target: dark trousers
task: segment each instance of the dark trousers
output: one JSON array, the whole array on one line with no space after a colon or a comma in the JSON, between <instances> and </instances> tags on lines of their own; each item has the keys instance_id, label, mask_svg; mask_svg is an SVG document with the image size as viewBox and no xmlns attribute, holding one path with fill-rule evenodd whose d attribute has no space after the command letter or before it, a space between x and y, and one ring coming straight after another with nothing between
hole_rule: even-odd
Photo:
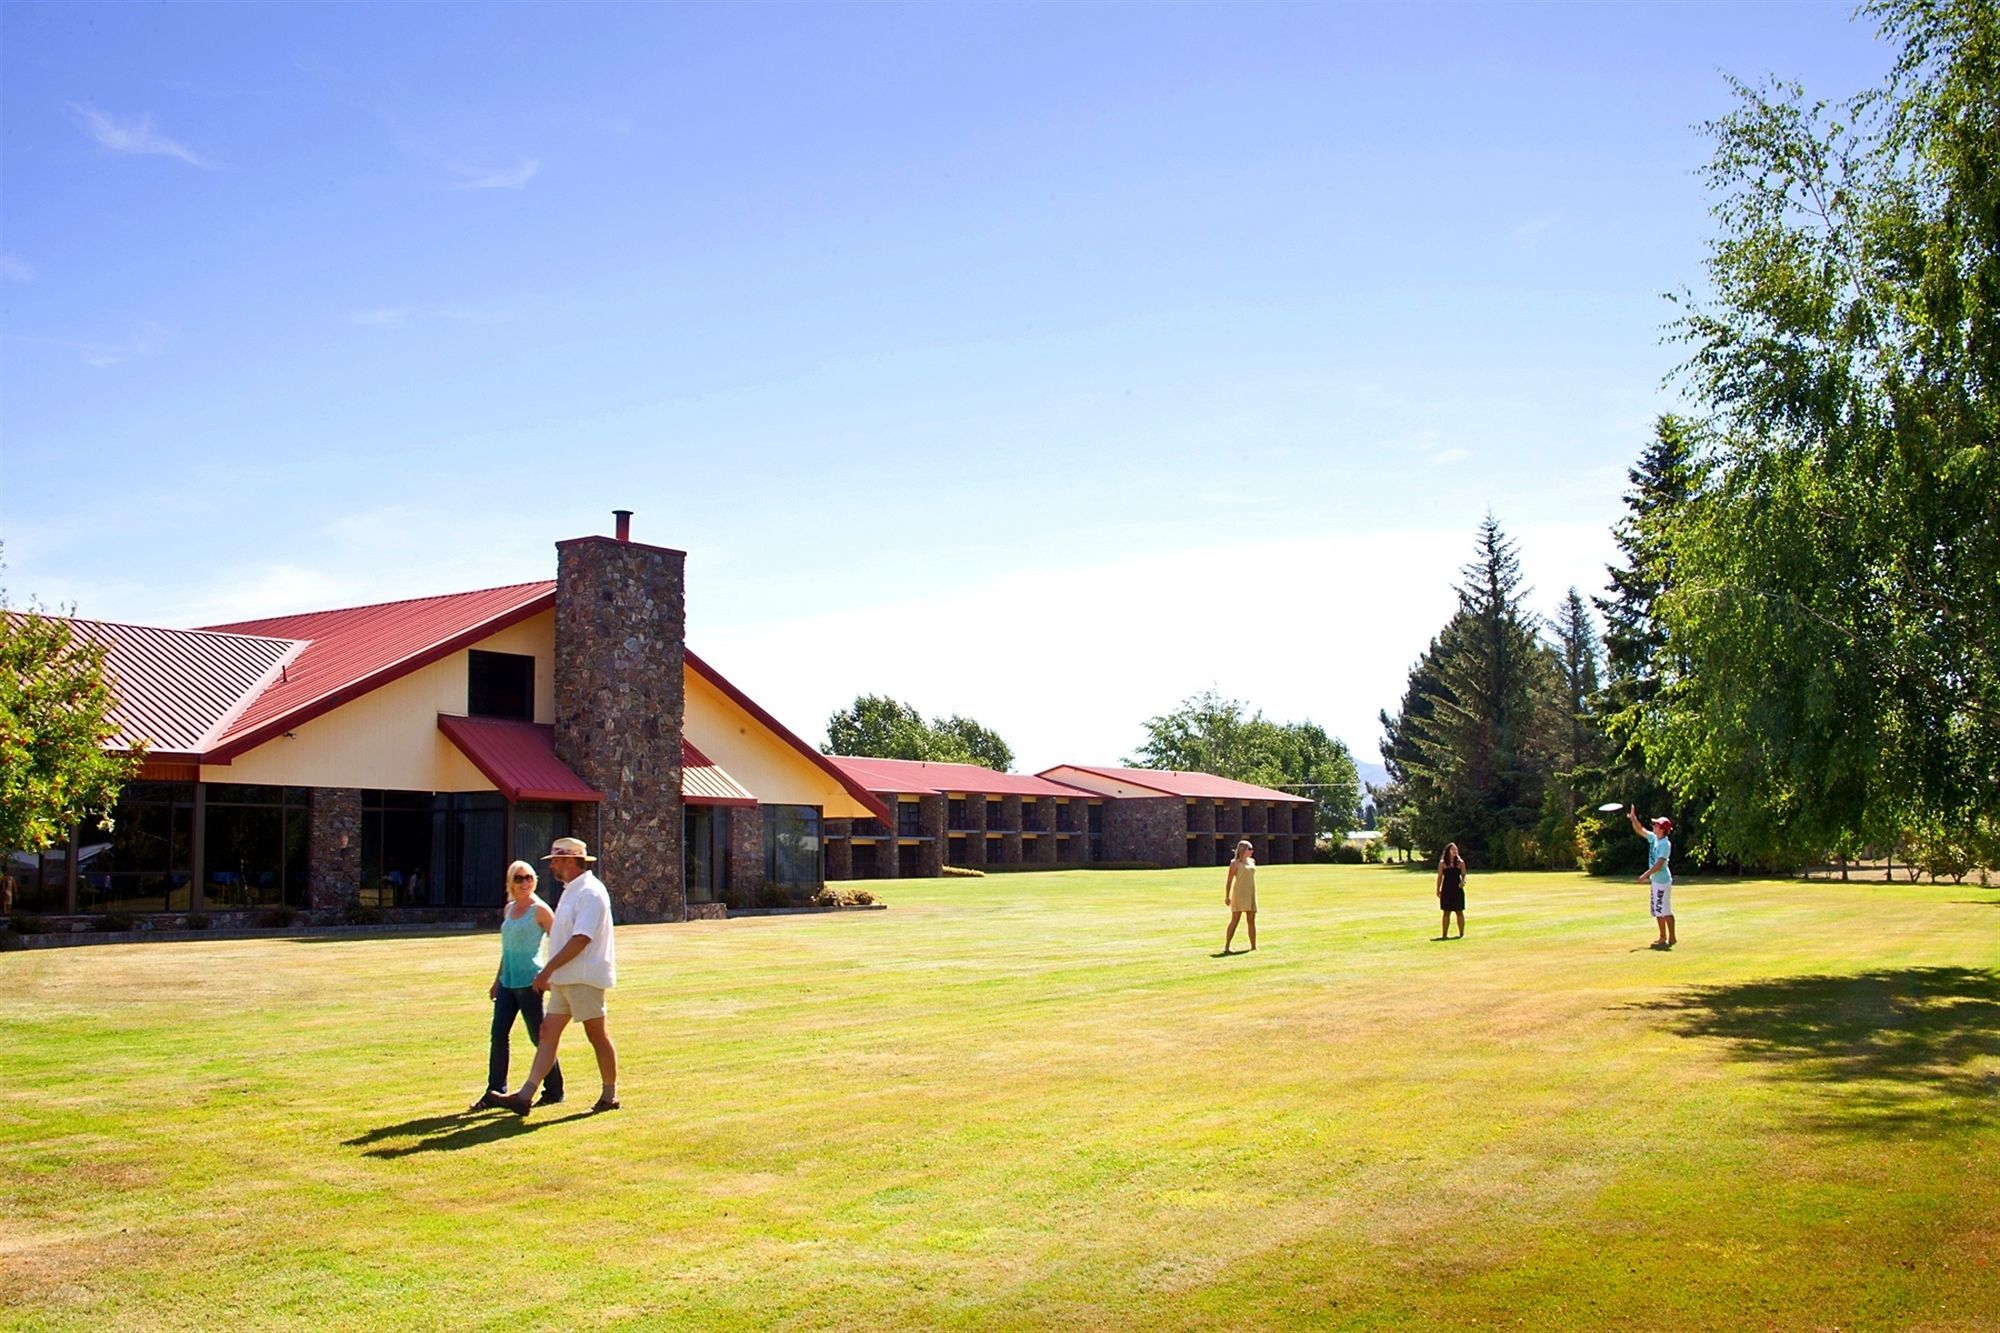
<instances>
[{"instance_id":1,"label":"dark trousers","mask_svg":"<svg viewBox=\"0 0 2000 1333\"><path fill-rule=\"evenodd\" d=\"M538 1043L543 1019L543 995L531 987L511 988L499 987L494 1003L487 1084L488 1089L511 1090L508 1081L510 1034L515 1016L519 1015L530 1041L530 1060ZM551 1069L543 1084L548 1097L559 1100L563 1095L563 1078L559 1061Z\"/></svg>"}]
</instances>

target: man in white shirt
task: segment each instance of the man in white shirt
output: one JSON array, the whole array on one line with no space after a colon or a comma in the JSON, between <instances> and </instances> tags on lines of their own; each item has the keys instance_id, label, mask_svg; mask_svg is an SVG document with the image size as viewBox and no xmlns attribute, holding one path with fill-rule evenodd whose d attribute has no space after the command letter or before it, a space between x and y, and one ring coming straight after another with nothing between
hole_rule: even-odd
<instances>
[{"instance_id":1,"label":"man in white shirt","mask_svg":"<svg viewBox=\"0 0 2000 1333\"><path fill-rule=\"evenodd\" d=\"M561 1034L573 1018L581 1022L596 1055L602 1081L602 1094L591 1110L601 1112L618 1109L616 1052L606 1026L606 992L616 984L616 966L611 905L606 888L588 867L595 862L582 839L556 838L545 861L564 886L549 932L547 962L531 984L535 990L549 994L536 1055L525 1082L512 1094L489 1093L484 1103L525 1115L530 1110L536 1089L555 1063Z\"/></svg>"}]
</instances>

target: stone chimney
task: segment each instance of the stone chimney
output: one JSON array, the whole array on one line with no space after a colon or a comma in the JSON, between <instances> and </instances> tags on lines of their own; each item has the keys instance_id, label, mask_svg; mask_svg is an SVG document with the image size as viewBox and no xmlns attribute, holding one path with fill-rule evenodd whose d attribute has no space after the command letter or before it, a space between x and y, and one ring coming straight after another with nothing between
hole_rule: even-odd
<instances>
[{"instance_id":1,"label":"stone chimney","mask_svg":"<svg viewBox=\"0 0 2000 1333\"><path fill-rule=\"evenodd\" d=\"M616 537L592 536L558 542L554 675L556 752L580 776L605 795L595 826L579 818L575 833L589 840L619 920L680 920L685 914L681 754L684 711L684 552L630 541L630 511L616 511Z\"/></svg>"}]
</instances>

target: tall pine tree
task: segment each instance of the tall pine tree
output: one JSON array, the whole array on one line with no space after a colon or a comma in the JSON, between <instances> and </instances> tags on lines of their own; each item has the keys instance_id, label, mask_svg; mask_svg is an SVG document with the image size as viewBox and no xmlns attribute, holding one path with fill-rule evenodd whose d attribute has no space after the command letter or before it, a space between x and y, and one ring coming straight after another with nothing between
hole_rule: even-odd
<instances>
[{"instance_id":1,"label":"tall pine tree","mask_svg":"<svg viewBox=\"0 0 2000 1333\"><path fill-rule=\"evenodd\" d=\"M1608 595L1592 599L1604 618L1605 680L1592 705L1603 731L1605 752L1601 763L1580 776L1601 797L1635 803L1643 816L1670 814L1681 828L1675 840L1684 847L1694 847L1696 811L1689 802L1676 803L1658 766L1648 761L1642 728L1657 712L1661 681L1668 668L1666 632L1658 617L1659 601L1673 584L1672 528L1699 485L1699 431L1693 423L1668 413L1656 421L1653 439L1629 473L1625 513L1612 530L1622 563L1608 569ZM1594 874L1633 874L1644 867L1645 849L1620 814L1607 819L1586 818L1581 826L1584 863Z\"/></svg>"},{"instance_id":2,"label":"tall pine tree","mask_svg":"<svg viewBox=\"0 0 2000 1333\"><path fill-rule=\"evenodd\" d=\"M1553 654L1539 641L1534 617L1527 611L1517 550L1490 513L1480 526L1474 559L1462 569L1458 609L1413 670L1400 715L1385 721L1385 754L1420 847L1434 852L1450 841L1491 867L1544 865L1548 858L1534 836L1556 760L1551 713L1563 693Z\"/></svg>"}]
</instances>

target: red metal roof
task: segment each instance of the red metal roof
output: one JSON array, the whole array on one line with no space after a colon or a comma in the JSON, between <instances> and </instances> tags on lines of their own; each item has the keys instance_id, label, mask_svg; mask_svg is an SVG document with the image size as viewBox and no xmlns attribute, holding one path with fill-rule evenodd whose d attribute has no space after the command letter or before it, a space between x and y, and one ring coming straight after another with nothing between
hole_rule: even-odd
<instances>
[{"instance_id":1,"label":"red metal roof","mask_svg":"<svg viewBox=\"0 0 2000 1333\"><path fill-rule=\"evenodd\" d=\"M881 793L920 794L964 793L1032 796L1089 797L1095 793L1035 775L1003 773L973 764L899 760L873 757L828 756L829 760L870 791Z\"/></svg>"},{"instance_id":2,"label":"red metal roof","mask_svg":"<svg viewBox=\"0 0 2000 1333\"><path fill-rule=\"evenodd\" d=\"M207 761L222 763L272 737L553 606L556 586L552 580L456 594L210 626L211 631L309 641L282 673L218 738Z\"/></svg>"},{"instance_id":3,"label":"red metal roof","mask_svg":"<svg viewBox=\"0 0 2000 1333\"><path fill-rule=\"evenodd\" d=\"M304 645L284 637L174 629L70 618L67 622L79 640L103 646L114 695L112 718L117 728L116 747L125 749L143 740L155 760L190 758L199 754L238 717L250 701L296 657Z\"/></svg>"},{"instance_id":4,"label":"red metal roof","mask_svg":"<svg viewBox=\"0 0 2000 1333\"><path fill-rule=\"evenodd\" d=\"M464 717L439 714L436 725L508 800L600 802L603 794L583 781L555 754L552 725L504 719Z\"/></svg>"},{"instance_id":5,"label":"red metal roof","mask_svg":"<svg viewBox=\"0 0 2000 1333\"><path fill-rule=\"evenodd\" d=\"M809 745L717 672L691 650L683 649L684 662L776 736L830 775L861 804L886 823L894 818L891 812L861 784L844 772L827 757Z\"/></svg>"},{"instance_id":6,"label":"red metal roof","mask_svg":"<svg viewBox=\"0 0 2000 1333\"><path fill-rule=\"evenodd\" d=\"M1043 771L1045 775L1067 769L1157 791L1163 794L1187 798L1240 799L1310 803L1310 798L1199 772L1065 764Z\"/></svg>"}]
</instances>

